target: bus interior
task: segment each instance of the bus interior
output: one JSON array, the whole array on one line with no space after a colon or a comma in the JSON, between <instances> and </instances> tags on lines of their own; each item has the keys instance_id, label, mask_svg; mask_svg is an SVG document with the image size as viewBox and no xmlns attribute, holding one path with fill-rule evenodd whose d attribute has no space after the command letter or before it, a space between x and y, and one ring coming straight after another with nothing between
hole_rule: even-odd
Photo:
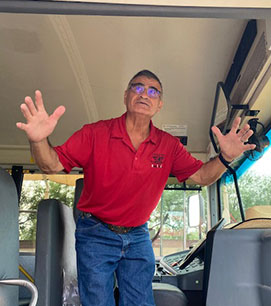
<instances>
[{"instance_id":1,"label":"bus interior","mask_svg":"<svg viewBox=\"0 0 271 306\"><path fill-rule=\"evenodd\" d=\"M7 306L79 306L74 235L78 201L83 185L83 169L73 169L70 174L44 175L34 163L25 134L16 127L16 123L25 120L19 108L25 96L33 96L36 89L41 90L47 111L51 114L58 105L65 105L66 111L49 140L54 145L61 144L84 124L121 116L125 111L123 96L130 78L141 69L149 69L158 75L163 85L163 108L153 119L155 126L176 136L193 156L205 162L219 155L219 146L210 128L215 124L226 135L235 117L241 116L241 126L248 123L255 133L248 142L256 144L256 149L245 153L230 164L220 179L214 185L201 187L188 180L181 184L170 175L162 196L149 221L149 230L156 259L156 268L153 280L153 289L156 306L249 306L268 306L271 299L271 267L269 256L271 249L271 101L271 5L260 7L193 6L173 5L163 0L144 5L139 1L103 1L0 1L1 102L0 139L0 241L1 245L0 264L0 305ZM115 288L116 306L118 303L118 290L116 281Z\"/></svg>"}]
</instances>

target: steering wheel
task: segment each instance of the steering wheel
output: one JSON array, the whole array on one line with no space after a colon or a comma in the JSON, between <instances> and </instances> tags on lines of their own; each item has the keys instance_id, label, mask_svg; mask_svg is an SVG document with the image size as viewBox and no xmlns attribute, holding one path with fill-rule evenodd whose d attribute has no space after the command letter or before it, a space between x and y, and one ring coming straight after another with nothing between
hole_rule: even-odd
<instances>
[{"instance_id":1,"label":"steering wheel","mask_svg":"<svg viewBox=\"0 0 271 306\"><path fill-rule=\"evenodd\" d=\"M195 258L199 258L202 260L204 260L204 255L206 244L206 239L204 239L194 246L191 250L185 257L185 258L180 261L180 263L178 263L180 269L185 269ZM223 218L219 220L218 223L213 226L210 231L215 231L220 229L223 228L225 222L224 218Z\"/></svg>"}]
</instances>

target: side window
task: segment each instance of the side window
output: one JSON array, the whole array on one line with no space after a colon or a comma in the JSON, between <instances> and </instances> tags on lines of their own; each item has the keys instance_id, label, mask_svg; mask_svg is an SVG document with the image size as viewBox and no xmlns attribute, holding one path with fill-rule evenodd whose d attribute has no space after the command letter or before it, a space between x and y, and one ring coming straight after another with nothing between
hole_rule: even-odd
<instances>
[{"instance_id":1,"label":"side window","mask_svg":"<svg viewBox=\"0 0 271 306\"><path fill-rule=\"evenodd\" d=\"M53 175L31 174L25 174L24 177L20 202L19 219L20 250L22 252L34 252L35 250L36 229L37 217L37 210L39 202L44 199L54 198L67 205L72 207L74 198L74 188L76 179L83 176L73 175Z\"/></svg>"},{"instance_id":2,"label":"side window","mask_svg":"<svg viewBox=\"0 0 271 306\"><path fill-rule=\"evenodd\" d=\"M188 248L198 242L200 239L205 237L207 230L207 195L206 188L202 189L201 193L204 199L205 207L205 213L203 213L200 224L194 227L189 226L188 217L188 197L194 194L198 194L198 190L181 190L181 185L167 185L157 207L152 214L149 223L150 235L153 241L153 248L156 256L162 256L181 251Z\"/></svg>"}]
</instances>

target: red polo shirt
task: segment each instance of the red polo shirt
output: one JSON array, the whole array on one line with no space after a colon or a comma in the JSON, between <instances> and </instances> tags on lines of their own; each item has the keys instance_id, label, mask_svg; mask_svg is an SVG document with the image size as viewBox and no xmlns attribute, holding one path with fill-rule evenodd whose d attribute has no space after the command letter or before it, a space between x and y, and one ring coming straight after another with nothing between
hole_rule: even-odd
<instances>
[{"instance_id":1,"label":"red polo shirt","mask_svg":"<svg viewBox=\"0 0 271 306\"><path fill-rule=\"evenodd\" d=\"M62 146L54 147L67 174L74 167L84 168L84 188L77 206L80 210L89 212L106 223L125 226L139 226L147 221L158 203L170 173L176 176L179 181L184 181L202 166L202 162L197 160L188 153L178 139L150 124L150 135L140 146L136 152L126 130L126 113L118 118L85 125L71 136Z\"/></svg>"}]
</instances>

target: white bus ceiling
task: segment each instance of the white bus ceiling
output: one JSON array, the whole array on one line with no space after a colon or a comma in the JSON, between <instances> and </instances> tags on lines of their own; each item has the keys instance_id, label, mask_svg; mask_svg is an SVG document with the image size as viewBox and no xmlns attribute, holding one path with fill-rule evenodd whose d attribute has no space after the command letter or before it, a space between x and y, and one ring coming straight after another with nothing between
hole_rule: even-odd
<instances>
[{"instance_id":1,"label":"white bus ceiling","mask_svg":"<svg viewBox=\"0 0 271 306\"><path fill-rule=\"evenodd\" d=\"M65 105L66 111L50 139L53 144L61 144L76 130L84 124L121 115L125 110L123 102L123 94L129 80L138 71L145 68L155 72L161 79L164 89L164 108L154 119L154 123L161 128L163 124L181 124L187 126L188 143L187 149L194 155L205 161L209 137L209 127L217 82L225 80L248 19L210 18L188 18L107 16L59 15L12 13L2 12L0 16L1 89L0 94L1 103L0 138L0 165L5 167L15 164L34 168L29 151L28 142L24 133L16 128L16 121L25 121L19 107L26 95L34 96L35 88L42 91L47 110L51 113L58 105ZM266 101L260 104L267 105ZM257 108L256 103L253 108Z\"/></svg>"}]
</instances>

